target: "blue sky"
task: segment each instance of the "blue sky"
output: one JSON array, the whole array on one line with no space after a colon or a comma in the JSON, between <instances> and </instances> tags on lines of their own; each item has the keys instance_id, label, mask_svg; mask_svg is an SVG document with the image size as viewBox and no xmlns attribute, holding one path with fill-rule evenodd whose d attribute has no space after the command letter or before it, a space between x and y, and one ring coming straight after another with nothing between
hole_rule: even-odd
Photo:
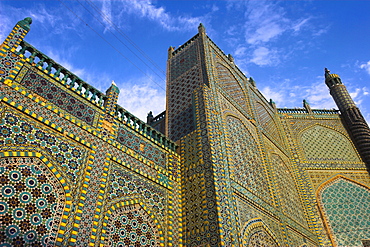
<instances>
[{"instance_id":1,"label":"blue sky","mask_svg":"<svg viewBox=\"0 0 370 247\"><path fill-rule=\"evenodd\" d=\"M33 19L31 29L25 40L93 86L104 92L114 79L121 91L118 104L145 121L148 111L158 114L165 109L165 75L168 46L178 47L196 34L199 23L203 23L211 39L227 54L232 54L238 67L248 76L253 77L259 89L267 99L273 98L278 107L302 107L302 100L306 99L313 108L337 108L329 93L324 81L324 68L328 67L332 73L339 74L350 93L366 119L370 122L370 30L370 1L203 1L173 1L125 0L103 1L80 0L70 1L11 1L0 1L0 40L3 41L17 21L29 16Z\"/></svg>"}]
</instances>

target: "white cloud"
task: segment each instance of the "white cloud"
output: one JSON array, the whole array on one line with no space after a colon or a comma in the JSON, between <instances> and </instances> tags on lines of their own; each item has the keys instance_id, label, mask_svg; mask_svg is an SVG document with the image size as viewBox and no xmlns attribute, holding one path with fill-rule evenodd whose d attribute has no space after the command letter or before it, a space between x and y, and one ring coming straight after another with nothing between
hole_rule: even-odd
<instances>
[{"instance_id":1,"label":"white cloud","mask_svg":"<svg viewBox=\"0 0 370 247\"><path fill-rule=\"evenodd\" d=\"M219 9L219 7L215 5L212 5L212 10L211 8L212 12L217 12Z\"/></svg>"},{"instance_id":2,"label":"white cloud","mask_svg":"<svg viewBox=\"0 0 370 247\"><path fill-rule=\"evenodd\" d=\"M265 65L276 66L281 62L302 53L315 45L316 40L312 39L313 35L317 36L327 31L329 24L327 24L323 30L323 24L318 23L321 18L310 13L304 12L304 8L292 9L292 6L284 4L283 1L227 1L227 10L233 15L238 16L238 21L234 22L231 27L226 32L229 46L234 48L237 47L235 57L237 59L245 59L245 54L244 50L247 49L251 52L247 61L260 66L267 66ZM244 40L236 39L243 35ZM244 47L245 49L241 51L239 47ZM244 16L239 18L240 14ZM290 13L294 10L294 14Z\"/></svg>"},{"instance_id":3,"label":"white cloud","mask_svg":"<svg viewBox=\"0 0 370 247\"><path fill-rule=\"evenodd\" d=\"M314 83L313 83L303 91L302 95L302 98L307 99L308 102L312 108L323 109L328 109L337 108L334 101L327 88L323 82L324 78L318 77L321 79Z\"/></svg>"},{"instance_id":4,"label":"white cloud","mask_svg":"<svg viewBox=\"0 0 370 247\"><path fill-rule=\"evenodd\" d=\"M247 48L243 46L239 46L234 52L234 56L241 57L245 56L247 51Z\"/></svg>"},{"instance_id":5,"label":"white cloud","mask_svg":"<svg viewBox=\"0 0 370 247\"><path fill-rule=\"evenodd\" d=\"M313 109L328 109L337 108L336 105L323 81L324 80L321 76L318 81L306 86L293 86L295 82L287 79L281 81L271 82L277 87L265 86L261 91L266 98L267 99L271 99L275 102L277 107L280 108L286 107L291 108L302 107L302 102L305 98Z\"/></svg>"},{"instance_id":6,"label":"white cloud","mask_svg":"<svg viewBox=\"0 0 370 247\"><path fill-rule=\"evenodd\" d=\"M163 7L159 7L155 6L151 0L138 0L128 1L124 0L119 2L117 1L110 1L116 5L111 7L121 9L122 11L127 13L132 14L141 18L145 18L158 23L160 26L166 30L173 31L192 30L203 21L208 18L206 16L200 17L195 17L180 15L172 15ZM218 11L213 7L211 11ZM118 3L121 6L117 6Z\"/></svg>"},{"instance_id":7,"label":"white cloud","mask_svg":"<svg viewBox=\"0 0 370 247\"><path fill-rule=\"evenodd\" d=\"M0 43L2 43L9 34L10 33L12 28L15 24L16 23L13 23L7 15L0 14L0 20L1 18L0 25Z\"/></svg>"},{"instance_id":8,"label":"white cloud","mask_svg":"<svg viewBox=\"0 0 370 247\"><path fill-rule=\"evenodd\" d=\"M303 26L312 18L309 17L307 18L306 18L300 21L291 28L296 32L300 31Z\"/></svg>"},{"instance_id":9,"label":"white cloud","mask_svg":"<svg viewBox=\"0 0 370 247\"><path fill-rule=\"evenodd\" d=\"M272 89L268 86L266 87L264 87L261 91L263 95L264 95L267 100L271 99L278 105L282 104L284 101L285 96L283 91L277 91L276 89Z\"/></svg>"},{"instance_id":10,"label":"white cloud","mask_svg":"<svg viewBox=\"0 0 370 247\"><path fill-rule=\"evenodd\" d=\"M165 110L165 98L166 96L164 91L160 91L149 83L145 83L140 85L129 82L126 84L120 85L120 91L118 103L121 106L142 120L146 122L146 118L149 111L152 111L154 116L160 113Z\"/></svg>"},{"instance_id":11,"label":"white cloud","mask_svg":"<svg viewBox=\"0 0 370 247\"><path fill-rule=\"evenodd\" d=\"M253 51L253 54L251 59L250 62L254 63L260 66L271 65L275 65L279 62L277 50L271 50L265 47L259 47Z\"/></svg>"},{"instance_id":12,"label":"white cloud","mask_svg":"<svg viewBox=\"0 0 370 247\"><path fill-rule=\"evenodd\" d=\"M285 12L284 9L273 3L264 1L249 1L247 4L247 9L246 14L247 20L245 24L246 30L246 39L247 43L252 44L257 44L267 42L280 35L289 28L288 24L288 20L285 16Z\"/></svg>"},{"instance_id":13,"label":"white cloud","mask_svg":"<svg viewBox=\"0 0 370 247\"><path fill-rule=\"evenodd\" d=\"M368 74L370 74L370 61L367 61L369 62L360 65L361 70L362 69L365 69Z\"/></svg>"},{"instance_id":14,"label":"white cloud","mask_svg":"<svg viewBox=\"0 0 370 247\"><path fill-rule=\"evenodd\" d=\"M29 12L30 17L35 21L40 23L45 26L46 25L47 26L51 25L53 28L55 25L55 24L60 22L61 21L60 16L53 14L52 11L46 9L45 6L40 4L40 5L37 6L37 11L34 12L32 11Z\"/></svg>"},{"instance_id":15,"label":"white cloud","mask_svg":"<svg viewBox=\"0 0 370 247\"><path fill-rule=\"evenodd\" d=\"M275 23L267 23L267 25L264 25L259 27L255 30L254 34L250 36L247 40L248 43L251 44L256 44L260 42L267 42L271 40L273 38L281 34L284 30L279 24Z\"/></svg>"},{"instance_id":16,"label":"white cloud","mask_svg":"<svg viewBox=\"0 0 370 247\"><path fill-rule=\"evenodd\" d=\"M104 32L108 30L111 25L110 19L111 21L112 19L112 12L111 1L103 1L102 10L101 9L103 20L103 21L107 26L104 31Z\"/></svg>"},{"instance_id":17,"label":"white cloud","mask_svg":"<svg viewBox=\"0 0 370 247\"><path fill-rule=\"evenodd\" d=\"M361 90L360 88L356 88L354 92L349 93L353 100L354 99L358 97Z\"/></svg>"},{"instance_id":18,"label":"white cloud","mask_svg":"<svg viewBox=\"0 0 370 247\"><path fill-rule=\"evenodd\" d=\"M323 34L327 33L330 28L330 26L328 26L317 30L312 34L315 36L319 36Z\"/></svg>"}]
</instances>

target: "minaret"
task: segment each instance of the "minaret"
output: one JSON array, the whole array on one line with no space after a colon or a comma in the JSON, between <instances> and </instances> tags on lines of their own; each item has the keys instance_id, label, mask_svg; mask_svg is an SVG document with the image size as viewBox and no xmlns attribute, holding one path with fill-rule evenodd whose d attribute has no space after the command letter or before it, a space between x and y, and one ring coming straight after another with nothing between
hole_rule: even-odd
<instances>
[{"instance_id":1,"label":"minaret","mask_svg":"<svg viewBox=\"0 0 370 247\"><path fill-rule=\"evenodd\" d=\"M353 140L363 160L366 164L369 171L370 169L370 130L368 125L362 115L359 109L353 101L346 88L341 81L340 77L336 74L330 74L330 71L325 67L325 84L329 87L330 93L339 109L347 127L353 138Z\"/></svg>"}]
</instances>

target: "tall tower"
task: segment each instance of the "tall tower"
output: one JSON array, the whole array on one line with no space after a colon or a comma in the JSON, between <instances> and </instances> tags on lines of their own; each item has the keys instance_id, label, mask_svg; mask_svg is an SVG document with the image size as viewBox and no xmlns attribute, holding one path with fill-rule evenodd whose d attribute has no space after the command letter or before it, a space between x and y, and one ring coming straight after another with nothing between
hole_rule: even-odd
<instances>
[{"instance_id":1,"label":"tall tower","mask_svg":"<svg viewBox=\"0 0 370 247\"><path fill-rule=\"evenodd\" d=\"M331 74L329 70L325 67L325 82L329 88L330 92L340 111L342 115L349 132L351 133L354 142L357 147L360 154L369 171L370 168L370 130L368 125L362 115L358 107L354 103L345 86L342 82L340 78L337 74Z\"/></svg>"},{"instance_id":2,"label":"tall tower","mask_svg":"<svg viewBox=\"0 0 370 247\"><path fill-rule=\"evenodd\" d=\"M169 138L175 141L195 130L194 121L192 97L194 90L204 83L208 84L207 74L205 71L204 44L206 39L206 35L204 26L201 23L198 28L198 33L184 44L175 50L171 46L168 51L167 71L166 124L167 128L166 133Z\"/></svg>"}]
</instances>

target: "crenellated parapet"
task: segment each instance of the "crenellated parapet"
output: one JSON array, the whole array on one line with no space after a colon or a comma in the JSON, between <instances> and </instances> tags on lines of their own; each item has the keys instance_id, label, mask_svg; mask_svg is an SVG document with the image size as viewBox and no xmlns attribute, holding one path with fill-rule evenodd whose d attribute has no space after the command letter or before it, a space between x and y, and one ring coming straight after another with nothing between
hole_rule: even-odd
<instances>
[{"instance_id":1,"label":"crenellated parapet","mask_svg":"<svg viewBox=\"0 0 370 247\"><path fill-rule=\"evenodd\" d=\"M180 164L180 156L176 152L176 145L165 136L118 105L119 87L114 83L103 93L98 90L58 63L23 40L25 34L29 29L30 17L18 23L1 47L0 59L0 173L2 190L0 194L1 222L0 227L1 243L10 246L20 245L79 246L112 246L118 243L125 245L180 246L182 242ZM131 228L127 231L121 231L124 224ZM117 235L110 227L117 227ZM15 189L16 183L22 186ZM135 239L127 238L134 235ZM130 218L128 222L124 217Z\"/></svg>"},{"instance_id":2,"label":"crenellated parapet","mask_svg":"<svg viewBox=\"0 0 370 247\"><path fill-rule=\"evenodd\" d=\"M119 120L120 122L149 139L154 142L158 145L167 150L171 150L171 151L175 152L177 147L175 143L170 140L163 134L157 130L153 127L141 120L123 108L117 105L116 106L116 110L115 115Z\"/></svg>"},{"instance_id":3,"label":"crenellated parapet","mask_svg":"<svg viewBox=\"0 0 370 247\"><path fill-rule=\"evenodd\" d=\"M106 113L100 120L100 125L111 134L110 138L114 138L119 124L123 124L163 148L175 152L177 146L164 135L148 124L144 122L117 104L119 93L119 88L113 83L108 89L105 94L89 84L67 69L28 43L23 39L26 33L30 30L31 18L26 18L17 23L2 46L3 50L6 54L10 52L12 55L20 58L19 67L16 71L11 71L10 75L4 78L6 84L11 84L21 68L24 64L29 64L26 66L35 68L40 71L43 75L53 78L57 84L59 83L61 87L72 95L76 94L92 103Z\"/></svg>"},{"instance_id":4,"label":"crenellated parapet","mask_svg":"<svg viewBox=\"0 0 370 247\"><path fill-rule=\"evenodd\" d=\"M305 114L326 115L338 115L339 113L339 111L338 110L322 109L312 109L310 113L306 108L278 108L277 111L281 114Z\"/></svg>"},{"instance_id":5,"label":"crenellated parapet","mask_svg":"<svg viewBox=\"0 0 370 247\"><path fill-rule=\"evenodd\" d=\"M23 58L27 62L41 70L71 90L78 93L89 100L99 107L103 107L104 103L107 99L106 95L97 89L85 82L76 75L68 70L64 67L53 60L26 42L27 41L22 40L17 48L16 54Z\"/></svg>"}]
</instances>

